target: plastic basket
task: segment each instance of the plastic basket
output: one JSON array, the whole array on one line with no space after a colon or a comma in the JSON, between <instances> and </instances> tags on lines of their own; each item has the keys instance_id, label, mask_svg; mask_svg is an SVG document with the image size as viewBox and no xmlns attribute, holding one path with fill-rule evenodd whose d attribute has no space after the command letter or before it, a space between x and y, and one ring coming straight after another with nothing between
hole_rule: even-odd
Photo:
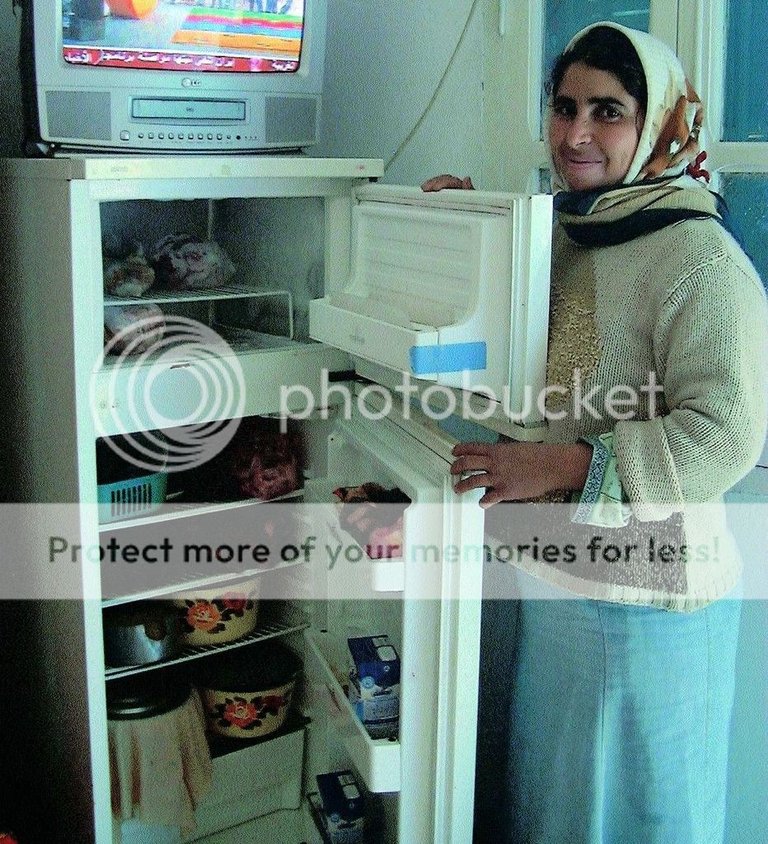
<instances>
[{"instance_id":1,"label":"plastic basket","mask_svg":"<svg viewBox=\"0 0 768 844\"><path fill-rule=\"evenodd\" d=\"M140 516L153 512L165 499L167 484L167 473L160 472L113 483L98 485L99 520L102 524Z\"/></svg>"}]
</instances>

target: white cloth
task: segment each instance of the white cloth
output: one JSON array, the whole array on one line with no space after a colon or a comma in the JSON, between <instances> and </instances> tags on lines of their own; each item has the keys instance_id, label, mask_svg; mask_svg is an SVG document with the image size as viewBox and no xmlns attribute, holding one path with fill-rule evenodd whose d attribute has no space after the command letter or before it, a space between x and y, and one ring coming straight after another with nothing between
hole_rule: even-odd
<instances>
[{"instance_id":1,"label":"white cloth","mask_svg":"<svg viewBox=\"0 0 768 844\"><path fill-rule=\"evenodd\" d=\"M108 725L112 812L118 820L135 819L147 824L178 826L186 834L195 828L194 809L211 786L212 763L206 738L204 713L198 693L194 689L188 700L182 705L166 713L141 719L109 720Z\"/></svg>"}]
</instances>

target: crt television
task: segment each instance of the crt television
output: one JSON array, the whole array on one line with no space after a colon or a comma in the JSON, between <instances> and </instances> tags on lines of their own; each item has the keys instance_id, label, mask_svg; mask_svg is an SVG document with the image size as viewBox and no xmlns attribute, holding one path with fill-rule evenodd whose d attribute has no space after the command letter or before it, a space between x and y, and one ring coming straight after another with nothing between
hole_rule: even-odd
<instances>
[{"instance_id":1,"label":"crt television","mask_svg":"<svg viewBox=\"0 0 768 844\"><path fill-rule=\"evenodd\" d=\"M317 141L324 63L326 0L26 0L23 9L21 56L26 118L26 145L28 154L54 154L58 151L197 152L246 152L300 149Z\"/></svg>"}]
</instances>

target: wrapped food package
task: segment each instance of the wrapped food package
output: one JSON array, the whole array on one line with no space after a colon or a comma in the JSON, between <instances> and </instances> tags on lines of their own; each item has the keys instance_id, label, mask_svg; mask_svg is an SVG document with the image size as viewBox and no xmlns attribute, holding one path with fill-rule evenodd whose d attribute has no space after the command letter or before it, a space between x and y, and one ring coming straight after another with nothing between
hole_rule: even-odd
<instances>
[{"instance_id":1,"label":"wrapped food package","mask_svg":"<svg viewBox=\"0 0 768 844\"><path fill-rule=\"evenodd\" d=\"M296 437L288 433L281 433L278 421L254 417L244 419L230 445L228 458L231 474L237 484L240 495L262 500L268 500L293 491L299 488L299 449Z\"/></svg>"},{"instance_id":2,"label":"wrapped food package","mask_svg":"<svg viewBox=\"0 0 768 844\"><path fill-rule=\"evenodd\" d=\"M189 234L172 234L163 238L155 245L151 259L157 281L170 288L191 290L212 288L225 284L235 272L235 267L226 252L214 241L202 241Z\"/></svg>"},{"instance_id":3,"label":"wrapped food package","mask_svg":"<svg viewBox=\"0 0 768 844\"><path fill-rule=\"evenodd\" d=\"M163 338L165 331L165 321L162 310L155 303L137 304L138 305L110 306L104 308L104 343L109 354L140 354L148 351Z\"/></svg>"},{"instance_id":4,"label":"wrapped food package","mask_svg":"<svg viewBox=\"0 0 768 844\"><path fill-rule=\"evenodd\" d=\"M104 284L104 291L109 295L126 298L140 296L152 286L155 280L155 273L148 263L141 244L133 244L132 251L121 257L111 259L105 255Z\"/></svg>"},{"instance_id":5,"label":"wrapped food package","mask_svg":"<svg viewBox=\"0 0 768 844\"><path fill-rule=\"evenodd\" d=\"M403 551L403 514L411 500L398 488L387 489L376 483L368 482L356 487L339 487L333 493L340 503L339 510L339 524L363 547L369 559L387 559L400 556Z\"/></svg>"}]
</instances>

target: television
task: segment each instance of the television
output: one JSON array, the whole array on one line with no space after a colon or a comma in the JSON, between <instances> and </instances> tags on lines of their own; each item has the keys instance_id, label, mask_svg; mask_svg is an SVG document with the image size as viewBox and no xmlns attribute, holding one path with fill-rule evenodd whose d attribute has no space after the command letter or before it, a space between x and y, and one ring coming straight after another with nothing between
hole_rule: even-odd
<instances>
[{"instance_id":1,"label":"television","mask_svg":"<svg viewBox=\"0 0 768 844\"><path fill-rule=\"evenodd\" d=\"M120 151L140 153L240 153L267 150L299 150L317 141L323 76L327 0L27 0L23 8L21 55L27 153L46 155L82 151Z\"/></svg>"}]
</instances>

